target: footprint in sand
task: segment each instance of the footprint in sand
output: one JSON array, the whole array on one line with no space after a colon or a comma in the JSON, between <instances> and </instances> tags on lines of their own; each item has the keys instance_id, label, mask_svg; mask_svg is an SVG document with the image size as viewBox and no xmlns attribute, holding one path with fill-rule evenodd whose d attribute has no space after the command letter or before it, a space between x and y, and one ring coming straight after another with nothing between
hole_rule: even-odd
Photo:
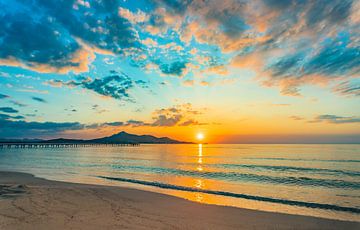
<instances>
[{"instance_id":1,"label":"footprint in sand","mask_svg":"<svg viewBox=\"0 0 360 230\"><path fill-rule=\"evenodd\" d=\"M0 199L3 198L12 198L25 193L27 189L25 185L0 185Z\"/></svg>"}]
</instances>

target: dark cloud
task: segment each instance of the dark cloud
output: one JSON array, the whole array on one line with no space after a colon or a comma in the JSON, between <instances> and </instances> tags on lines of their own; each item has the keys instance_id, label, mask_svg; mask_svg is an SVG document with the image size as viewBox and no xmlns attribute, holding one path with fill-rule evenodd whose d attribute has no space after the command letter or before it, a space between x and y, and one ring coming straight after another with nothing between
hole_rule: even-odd
<instances>
[{"instance_id":1,"label":"dark cloud","mask_svg":"<svg viewBox=\"0 0 360 230\"><path fill-rule=\"evenodd\" d=\"M108 123L104 123L104 125L111 126L124 126L124 122L106 122Z\"/></svg>"},{"instance_id":2,"label":"dark cloud","mask_svg":"<svg viewBox=\"0 0 360 230\"><path fill-rule=\"evenodd\" d=\"M32 97L33 100L44 103L46 103L48 102L44 99L39 97Z\"/></svg>"},{"instance_id":3,"label":"dark cloud","mask_svg":"<svg viewBox=\"0 0 360 230\"><path fill-rule=\"evenodd\" d=\"M0 112L0 121L3 120L15 120L24 119L25 117L20 115L14 116L6 114L1 114ZM1 126L0 128L1 130Z\"/></svg>"},{"instance_id":4,"label":"dark cloud","mask_svg":"<svg viewBox=\"0 0 360 230\"><path fill-rule=\"evenodd\" d=\"M42 64L47 64L56 67L60 67L66 65L75 65L76 63L70 63L71 55L80 47L73 38L69 37L65 39L54 32L57 31L61 34L66 33L58 23L49 19L49 18L39 15L39 20L36 20L30 16L30 11L35 9L31 7L27 8L20 3L22 7L17 8L15 13L10 11L11 7L9 8L2 6L3 12L0 16L0 20L8 23L1 23L0 28L0 58L6 59L10 58L14 58L30 66L34 65L35 63ZM32 39L30 41L27 37L31 34ZM0 7L2 4L0 1Z\"/></svg>"},{"instance_id":5,"label":"dark cloud","mask_svg":"<svg viewBox=\"0 0 360 230\"><path fill-rule=\"evenodd\" d=\"M10 96L3 94L1 94L0 92L0 99L10 98L8 97Z\"/></svg>"},{"instance_id":6,"label":"dark cloud","mask_svg":"<svg viewBox=\"0 0 360 230\"><path fill-rule=\"evenodd\" d=\"M65 0L36 0L32 1L15 1L11 3L0 2L0 6L4 9L0 17L0 21L8 23L0 23L0 58L7 59L13 58L21 62L30 68L44 70L42 63L54 70L63 68L74 69L80 69L86 60L79 57L85 53L78 53L84 49L84 45L79 40L98 48L119 54L123 53L124 48L140 47L137 36L130 24L126 19L119 17L118 12L120 1L90 1L89 7L77 3L78 1ZM6 7L9 3L12 7ZM31 33L31 39L28 38ZM15 10L10 9L14 7Z\"/></svg>"},{"instance_id":7,"label":"dark cloud","mask_svg":"<svg viewBox=\"0 0 360 230\"><path fill-rule=\"evenodd\" d=\"M184 62L172 62L174 63L166 64L160 64L159 67L161 71L165 74L180 76L184 73L183 72L186 68L186 63Z\"/></svg>"},{"instance_id":8,"label":"dark cloud","mask_svg":"<svg viewBox=\"0 0 360 230\"><path fill-rule=\"evenodd\" d=\"M66 122L62 123L52 122L29 122L21 120L15 120L17 121L12 120L4 119L0 116L0 137L7 138L20 138L24 137L31 138L35 137L51 135L51 136L58 135L65 131L70 130L81 130L85 126L77 122Z\"/></svg>"},{"instance_id":9,"label":"dark cloud","mask_svg":"<svg viewBox=\"0 0 360 230\"><path fill-rule=\"evenodd\" d=\"M360 96L360 81L345 81L347 82L343 82L337 85L333 88L333 91L341 95L346 96Z\"/></svg>"},{"instance_id":10,"label":"dark cloud","mask_svg":"<svg viewBox=\"0 0 360 230\"><path fill-rule=\"evenodd\" d=\"M183 118L181 114L175 114L168 116L160 114L156 117L153 118L155 119L154 122L153 121L152 126L174 126L179 123L179 121Z\"/></svg>"},{"instance_id":11,"label":"dark cloud","mask_svg":"<svg viewBox=\"0 0 360 230\"><path fill-rule=\"evenodd\" d=\"M350 43L349 38L345 37L339 37L328 42L325 42L320 51L315 55L307 62L304 59L305 63L303 67L305 74L322 74L328 76L334 76L351 75L355 73L359 73L360 69L360 47L351 47Z\"/></svg>"},{"instance_id":12,"label":"dark cloud","mask_svg":"<svg viewBox=\"0 0 360 230\"><path fill-rule=\"evenodd\" d=\"M128 120L127 123L127 125L133 126L137 127L135 126L148 126L149 124L143 121L135 120Z\"/></svg>"},{"instance_id":13,"label":"dark cloud","mask_svg":"<svg viewBox=\"0 0 360 230\"><path fill-rule=\"evenodd\" d=\"M294 0L263 0L264 3L269 7L283 10L288 8L293 5L296 1ZM298 1L299 2L302 0Z\"/></svg>"},{"instance_id":14,"label":"dark cloud","mask_svg":"<svg viewBox=\"0 0 360 230\"><path fill-rule=\"evenodd\" d=\"M0 111L2 112L9 113L18 113L19 111L14 109L10 107L0 107Z\"/></svg>"},{"instance_id":15,"label":"dark cloud","mask_svg":"<svg viewBox=\"0 0 360 230\"><path fill-rule=\"evenodd\" d=\"M103 109L101 109L99 105L95 104L93 105L92 105L91 109L95 111L99 114L106 112L109 112L109 110Z\"/></svg>"},{"instance_id":16,"label":"dark cloud","mask_svg":"<svg viewBox=\"0 0 360 230\"><path fill-rule=\"evenodd\" d=\"M299 73L298 68L300 68L302 64L304 58L304 54L302 53L298 53L291 56L285 56L276 61L274 64L269 67L269 69L271 69L273 77L281 78L292 77L294 73Z\"/></svg>"},{"instance_id":17,"label":"dark cloud","mask_svg":"<svg viewBox=\"0 0 360 230\"><path fill-rule=\"evenodd\" d=\"M27 105L17 101L12 100L12 101L9 102L17 106L22 107L26 107Z\"/></svg>"},{"instance_id":18,"label":"dark cloud","mask_svg":"<svg viewBox=\"0 0 360 230\"><path fill-rule=\"evenodd\" d=\"M134 81L136 84L144 88L148 88L149 86L148 87L149 83L148 82L141 80L138 80Z\"/></svg>"},{"instance_id":19,"label":"dark cloud","mask_svg":"<svg viewBox=\"0 0 360 230\"><path fill-rule=\"evenodd\" d=\"M87 81L89 80L83 78L82 82L80 84L82 87L93 91L101 95L112 97L116 99L129 99L130 97L128 93L129 89L133 88L134 86L133 82L128 76L123 74L124 75L114 75L102 78L103 79L95 79L92 81Z\"/></svg>"},{"instance_id":20,"label":"dark cloud","mask_svg":"<svg viewBox=\"0 0 360 230\"><path fill-rule=\"evenodd\" d=\"M318 24L323 22L328 23L339 23L345 20L349 16L351 9L351 8L353 1L351 0L333 0L330 2L326 0L318 0L313 2L312 6L308 12L307 11L306 19L308 26L314 26L314 24Z\"/></svg>"},{"instance_id":21,"label":"dark cloud","mask_svg":"<svg viewBox=\"0 0 360 230\"><path fill-rule=\"evenodd\" d=\"M164 6L164 4L167 8L172 10L172 13L184 14L186 11L188 7L193 1L194 0L154 0L155 3L158 3L159 6Z\"/></svg>"},{"instance_id":22,"label":"dark cloud","mask_svg":"<svg viewBox=\"0 0 360 230\"><path fill-rule=\"evenodd\" d=\"M140 80L133 81L129 76L124 73L120 73L112 75L101 78L95 78L94 80L88 77L87 78L80 76L76 80L72 80L65 82L61 80L51 80L46 82L46 84L56 87L68 86L69 87L81 87L95 92L101 95L111 97L116 99L129 101L133 101L129 93L129 91L137 85L143 88L147 88L147 82ZM91 109L96 110L98 107L98 105L94 105Z\"/></svg>"},{"instance_id":23,"label":"dark cloud","mask_svg":"<svg viewBox=\"0 0 360 230\"><path fill-rule=\"evenodd\" d=\"M7 114L0 114L0 138L20 138L24 137L33 138L35 137L51 135L51 136L58 135L68 130L80 130L85 128L86 126L77 122L46 122L28 121L24 121L25 117L20 115L16 116L12 116ZM29 114L26 116L36 116L33 114Z\"/></svg>"},{"instance_id":24,"label":"dark cloud","mask_svg":"<svg viewBox=\"0 0 360 230\"><path fill-rule=\"evenodd\" d=\"M58 30L60 34L65 32L61 28L56 22L52 22L44 18L35 22L29 15L29 13L23 12L22 16L10 14L6 14L1 16L0 20L8 23L1 23L0 28L0 36L3 40L0 44L0 58L6 59L13 57L29 66L35 65L33 63L44 64L56 67L78 65L78 63L72 63L70 60L73 53L80 48L80 47L73 38L69 37L66 39L55 34L54 30ZM31 39L27 38L31 33Z\"/></svg>"},{"instance_id":25,"label":"dark cloud","mask_svg":"<svg viewBox=\"0 0 360 230\"><path fill-rule=\"evenodd\" d=\"M360 123L360 117L346 117L334 115L320 115L316 117L315 118L315 119L309 122L325 122L335 124L355 123Z\"/></svg>"}]
</instances>

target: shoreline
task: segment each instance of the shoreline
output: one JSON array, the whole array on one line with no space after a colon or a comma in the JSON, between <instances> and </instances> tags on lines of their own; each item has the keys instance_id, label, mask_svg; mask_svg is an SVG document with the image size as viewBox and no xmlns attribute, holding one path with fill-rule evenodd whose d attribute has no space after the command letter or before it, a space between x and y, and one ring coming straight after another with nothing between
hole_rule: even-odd
<instances>
[{"instance_id":1,"label":"shoreline","mask_svg":"<svg viewBox=\"0 0 360 230\"><path fill-rule=\"evenodd\" d=\"M27 173L11 172L0 172L0 229L118 229L122 228L139 229L240 229L360 229L360 222L344 221L314 217L276 213L232 207L198 203L164 194L130 188L109 186L72 183L55 181L39 178Z\"/></svg>"}]
</instances>

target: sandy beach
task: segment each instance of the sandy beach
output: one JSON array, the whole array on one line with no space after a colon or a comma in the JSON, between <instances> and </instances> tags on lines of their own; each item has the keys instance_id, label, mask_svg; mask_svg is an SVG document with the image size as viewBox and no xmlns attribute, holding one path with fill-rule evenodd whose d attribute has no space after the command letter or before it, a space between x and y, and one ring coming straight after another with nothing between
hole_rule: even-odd
<instances>
[{"instance_id":1,"label":"sandy beach","mask_svg":"<svg viewBox=\"0 0 360 230\"><path fill-rule=\"evenodd\" d=\"M68 183L51 181L35 177L29 174L10 172L0 172L0 229L4 230L21 229L34 229L38 230L45 229L360 229L360 223L324 219L312 217L291 215L258 211L229 207L201 204L170 196L156 193L126 188Z\"/></svg>"}]
</instances>

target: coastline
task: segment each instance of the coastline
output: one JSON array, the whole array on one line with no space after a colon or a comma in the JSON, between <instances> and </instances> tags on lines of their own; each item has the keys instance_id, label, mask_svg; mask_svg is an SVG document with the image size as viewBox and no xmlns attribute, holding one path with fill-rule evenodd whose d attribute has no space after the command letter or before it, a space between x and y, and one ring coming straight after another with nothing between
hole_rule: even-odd
<instances>
[{"instance_id":1,"label":"coastline","mask_svg":"<svg viewBox=\"0 0 360 230\"><path fill-rule=\"evenodd\" d=\"M31 174L12 172L0 172L0 229L121 229L125 228L134 229L269 229L360 229L360 223L356 222L333 220L314 217L293 215L243 209L241 208L202 204L167 195L129 188L61 182L53 181L35 177Z\"/></svg>"}]
</instances>

